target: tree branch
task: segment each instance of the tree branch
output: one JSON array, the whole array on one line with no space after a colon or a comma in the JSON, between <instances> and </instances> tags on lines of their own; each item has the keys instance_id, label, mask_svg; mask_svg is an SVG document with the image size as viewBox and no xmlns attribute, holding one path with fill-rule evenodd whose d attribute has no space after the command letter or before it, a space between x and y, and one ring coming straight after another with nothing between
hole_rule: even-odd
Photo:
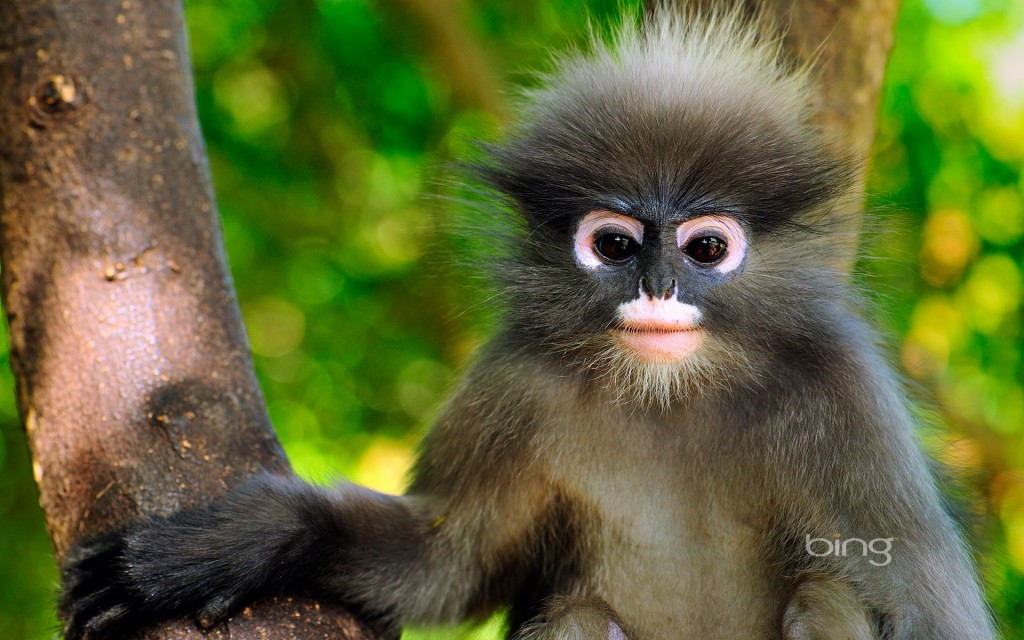
<instances>
[{"instance_id":1,"label":"tree branch","mask_svg":"<svg viewBox=\"0 0 1024 640\"><path fill-rule=\"evenodd\" d=\"M53 547L60 561L71 544L149 514L164 514L211 498L255 471L291 472L265 412L226 264L205 154L197 120L180 6L178 0L5 0L0 3L0 228L3 289L11 332L11 358L18 385L18 398ZM232 638L319 636L327 629L344 638L372 637L340 612L302 599L264 602L230 624ZM202 637L194 625L177 622L145 636L157 638Z\"/></svg>"}]
</instances>

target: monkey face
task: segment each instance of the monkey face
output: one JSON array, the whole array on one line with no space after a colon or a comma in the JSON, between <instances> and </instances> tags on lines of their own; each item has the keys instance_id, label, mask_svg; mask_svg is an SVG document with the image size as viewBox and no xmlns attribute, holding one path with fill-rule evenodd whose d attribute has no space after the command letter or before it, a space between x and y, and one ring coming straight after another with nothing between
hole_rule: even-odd
<instances>
[{"instance_id":1,"label":"monkey face","mask_svg":"<svg viewBox=\"0 0 1024 640\"><path fill-rule=\"evenodd\" d=\"M506 141L488 146L475 174L499 196L499 220L511 213L507 243L492 255L510 344L566 366L574 377L620 395L625 401L664 405L731 384L756 382L779 357L806 358L807 333L831 324L817 319L844 304L820 299L837 289L830 265L835 252L834 231L857 165L852 155L825 138L809 116L809 106L792 98L803 91L804 76L791 77L784 93L770 81L784 70L737 66L724 76L704 61L705 48L679 52L679 63L630 66L611 55L592 65L567 65L550 81L552 89L528 94L529 107Z\"/></svg>"},{"instance_id":2,"label":"monkey face","mask_svg":"<svg viewBox=\"0 0 1024 640\"><path fill-rule=\"evenodd\" d=\"M609 333L617 346L643 362L671 364L692 356L705 340L701 304L703 292L730 280L740 273L747 254L747 235L738 220L726 215L701 215L688 219L642 220L607 210L594 210L580 220L574 235L574 254L577 264L597 281L598 287L615 289L619 299Z\"/></svg>"}]
</instances>

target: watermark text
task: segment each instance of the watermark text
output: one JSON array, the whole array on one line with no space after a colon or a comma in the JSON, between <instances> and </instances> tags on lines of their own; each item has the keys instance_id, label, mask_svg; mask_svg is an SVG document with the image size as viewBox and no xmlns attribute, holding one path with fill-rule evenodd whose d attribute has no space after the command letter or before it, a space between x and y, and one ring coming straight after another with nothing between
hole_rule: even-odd
<instances>
[{"instance_id":1,"label":"watermark text","mask_svg":"<svg viewBox=\"0 0 1024 640\"><path fill-rule=\"evenodd\" d=\"M860 555L867 558L869 563L879 567L888 565L892 559L891 554L893 538L876 538L869 540L858 538L848 538L844 539L837 532L833 539L821 538L812 538L809 534L805 534L805 548L808 554L815 557L848 557L852 555Z\"/></svg>"}]
</instances>

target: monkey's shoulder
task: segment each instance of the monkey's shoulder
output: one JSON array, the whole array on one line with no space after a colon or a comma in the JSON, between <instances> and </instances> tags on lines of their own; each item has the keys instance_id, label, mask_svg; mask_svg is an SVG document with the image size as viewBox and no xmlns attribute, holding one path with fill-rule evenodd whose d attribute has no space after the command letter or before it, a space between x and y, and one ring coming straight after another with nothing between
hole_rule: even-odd
<instances>
[{"instance_id":1,"label":"monkey's shoulder","mask_svg":"<svg viewBox=\"0 0 1024 640\"><path fill-rule=\"evenodd\" d=\"M553 406L572 401L577 383L556 366L511 347L500 335L483 346L474 357L421 442L416 471L417 476L438 474L449 477L462 471L468 474L478 473L480 469L505 468L519 460L525 466L537 445L537 437L544 432Z\"/></svg>"},{"instance_id":2,"label":"monkey's shoulder","mask_svg":"<svg viewBox=\"0 0 1024 640\"><path fill-rule=\"evenodd\" d=\"M501 333L484 345L474 356L442 411L439 423L454 419L471 418L482 428L501 428L510 424L539 419L549 405L570 403L585 393L586 381L578 373L551 356L514 342L508 335Z\"/></svg>"}]
</instances>

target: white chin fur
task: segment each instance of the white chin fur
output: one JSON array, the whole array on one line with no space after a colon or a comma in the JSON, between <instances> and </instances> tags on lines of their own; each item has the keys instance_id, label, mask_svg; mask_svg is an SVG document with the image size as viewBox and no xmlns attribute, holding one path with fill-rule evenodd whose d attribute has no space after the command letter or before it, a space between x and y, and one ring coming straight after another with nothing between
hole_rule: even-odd
<instances>
[{"instance_id":1,"label":"white chin fur","mask_svg":"<svg viewBox=\"0 0 1024 640\"><path fill-rule=\"evenodd\" d=\"M722 354L719 346L705 335L701 335L701 345L684 358L659 360L641 356L629 348L625 348L617 336L612 335L608 341L605 349L594 364L594 369L600 371L605 384L619 404L636 405L646 408L658 406L666 408L689 397L701 395L720 386L727 368L739 365L736 353Z\"/></svg>"}]
</instances>

